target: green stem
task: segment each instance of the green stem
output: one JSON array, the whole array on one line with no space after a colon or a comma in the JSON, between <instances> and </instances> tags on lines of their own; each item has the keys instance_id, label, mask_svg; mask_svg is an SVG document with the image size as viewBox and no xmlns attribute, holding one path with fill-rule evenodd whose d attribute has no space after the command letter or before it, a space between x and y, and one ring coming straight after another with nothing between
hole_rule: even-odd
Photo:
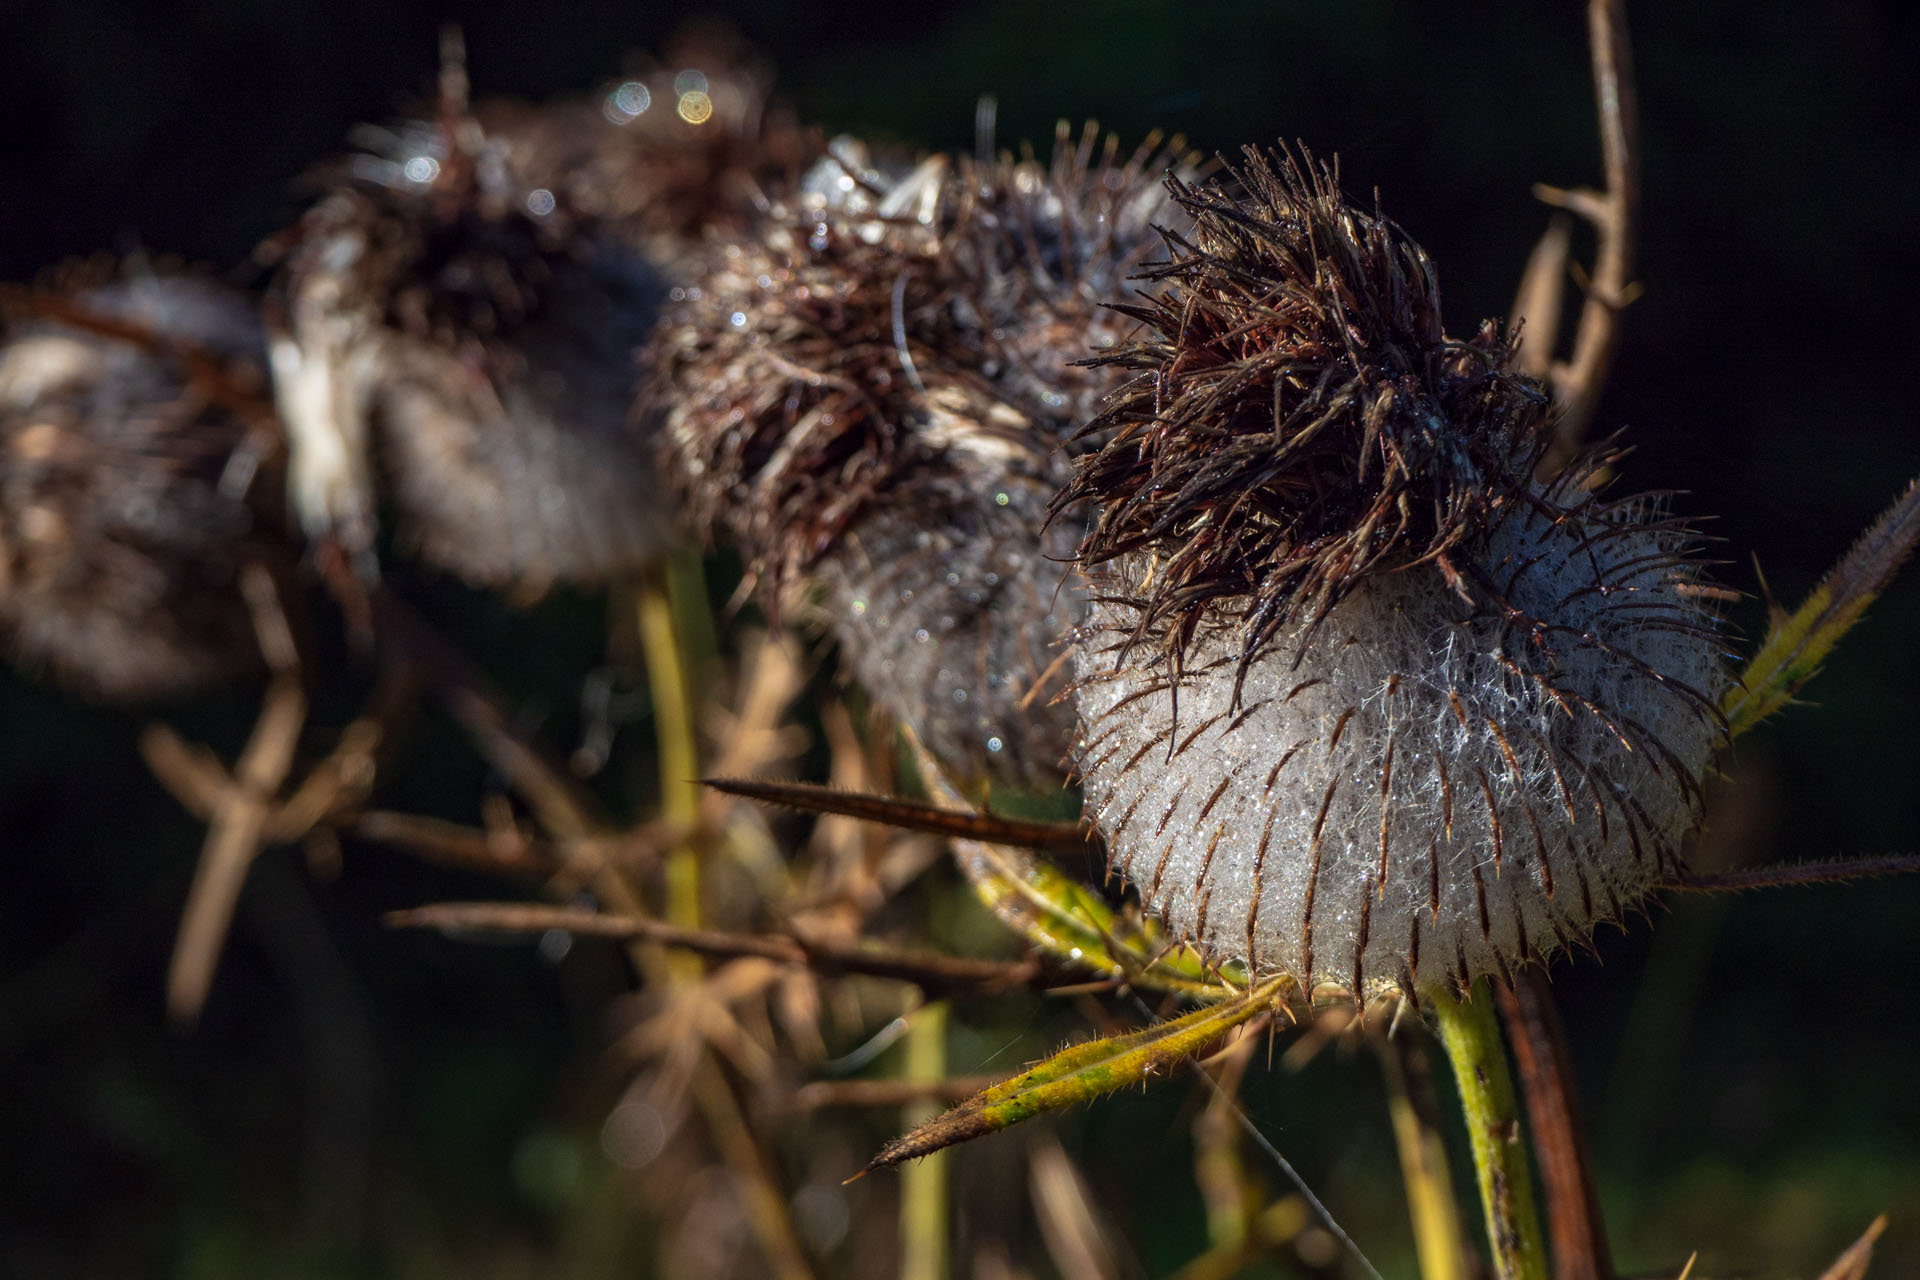
<instances>
[{"instance_id":1,"label":"green stem","mask_svg":"<svg viewBox=\"0 0 1920 1280\"><path fill-rule=\"evenodd\" d=\"M704 591L695 562L683 561L648 570L640 580L637 619L654 711L661 786L660 817L686 833L664 859L664 915L671 924L693 930L701 927L700 769L695 692L698 668L711 650L710 631L705 645L687 646L689 619L704 615ZM777 1280L811 1280L812 1272L788 1211L788 1202L738 1100L717 1063L705 1054L695 1071L694 1094L711 1136L743 1186L748 1220ZM644 971L673 987L698 983L704 968L699 956L684 952L662 955L659 949L635 944ZM637 894L624 892L632 914L645 914Z\"/></svg>"},{"instance_id":2,"label":"green stem","mask_svg":"<svg viewBox=\"0 0 1920 1280\"><path fill-rule=\"evenodd\" d=\"M1436 986L1423 993L1423 1000L1433 1012L1441 1040L1451 1063L1466 1122L1496 1275L1501 1280L1546 1280L1548 1275L1527 1150L1521 1138L1520 1116L1490 993L1482 980L1466 1001L1457 1001L1451 992Z\"/></svg>"},{"instance_id":3,"label":"green stem","mask_svg":"<svg viewBox=\"0 0 1920 1280\"><path fill-rule=\"evenodd\" d=\"M690 928L699 927L699 852L693 832L699 819L699 767L693 699L673 603L673 578L656 569L647 573L640 586L638 621L654 710L661 785L661 818L688 834L665 859L666 917L673 924Z\"/></svg>"},{"instance_id":4,"label":"green stem","mask_svg":"<svg viewBox=\"0 0 1920 1280\"><path fill-rule=\"evenodd\" d=\"M949 1273L948 1234L948 1153L942 1149L905 1166L901 1173L900 1230L902 1249L900 1276L905 1280L946 1280ZM905 1079L916 1084L944 1080L947 1069L947 1005L937 1001L915 1012L906 1039ZM920 1102L905 1107L905 1123L910 1130L933 1119L940 1110L938 1102Z\"/></svg>"}]
</instances>

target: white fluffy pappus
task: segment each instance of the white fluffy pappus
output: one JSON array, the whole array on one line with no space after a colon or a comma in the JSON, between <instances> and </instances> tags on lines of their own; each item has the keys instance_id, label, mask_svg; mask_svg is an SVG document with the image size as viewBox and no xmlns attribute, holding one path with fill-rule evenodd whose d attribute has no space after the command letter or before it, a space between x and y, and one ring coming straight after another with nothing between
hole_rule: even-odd
<instances>
[{"instance_id":1,"label":"white fluffy pappus","mask_svg":"<svg viewBox=\"0 0 1920 1280\"><path fill-rule=\"evenodd\" d=\"M1473 558L1473 604L1431 563L1367 578L1318 621L1296 620L1263 645L1235 688L1245 634L1240 610L1214 606L1173 665L1162 627L1137 636L1139 612L1123 584L1150 581L1149 551L1135 552L1101 571L1120 591L1102 591L1077 647L1078 759L1089 816L1148 908L1210 955L1367 995L1470 980L1572 946L1643 898L1678 869L1680 844L1700 818L1700 777L1725 733L1716 708L1728 682L1714 615L1691 558L1697 539L1648 496L1611 501L1585 494L1577 473L1510 506Z\"/></svg>"}]
</instances>

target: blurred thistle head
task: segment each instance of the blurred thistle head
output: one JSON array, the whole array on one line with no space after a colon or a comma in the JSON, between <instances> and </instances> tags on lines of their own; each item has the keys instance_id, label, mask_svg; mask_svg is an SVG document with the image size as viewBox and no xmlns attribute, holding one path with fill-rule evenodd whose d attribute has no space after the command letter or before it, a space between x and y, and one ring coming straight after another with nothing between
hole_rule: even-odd
<instances>
[{"instance_id":1,"label":"blurred thistle head","mask_svg":"<svg viewBox=\"0 0 1920 1280\"><path fill-rule=\"evenodd\" d=\"M473 582L536 593L554 580L598 581L630 572L659 554L667 536L651 465L626 424L637 373L634 353L650 330L664 286L648 262L551 191L518 182L499 147L466 111L463 74L450 58L438 120L358 133L363 150L332 169L321 197L271 252L280 254L273 364L277 395L293 446L291 496L310 535L332 534L362 557L372 549L377 488L398 510L402 535L428 561Z\"/></svg>"},{"instance_id":2,"label":"blurred thistle head","mask_svg":"<svg viewBox=\"0 0 1920 1280\"><path fill-rule=\"evenodd\" d=\"M112 701L139 701L189 692L250 669L259 659L237 577L246 562L278 559L278 503L262 495L262 479L278 480L278 441L265 395L265 352L258 321L247 298L199 276L98 264L59 272L44 290L23 291L9 302L0 341L0 629L11 657L94 696Z\"/></svg>"},{"instance_id":3,"label":"blurred thistle head","mask_svg":"<svg viewBox=\"0 0 1920 1280\"><path fill-rule=\"evenodd\" d=\"M1462 342L1443 331L1435 272L1423 251L1393 222L1347 203L1332 171L1250 150L1232 189L1168 184L1194 226L1149 273L1159 289L1135 314L1149 333L1109 358L1134 376L1101 417L1060 503L1094 503L1100 514L1081 551L1097 602L1077 646L1078 757L1091 818L1146 903L1209 952L1366 994L1498 972L1580 941L1678 868L1679 846L1700 817L1700 776L1725 732L1716 707L1727 680L1692 534L1654 497L1604 498L1590 491L1600 461L1590 456L1550 483L1533 480L1549 413L1542 389L1512 370L1512 342L1491 324Z\"/></svg>"},{"instance_id":4,"label":"blurred thistle head","mask_svg":"<svg viewBox=\"0 0 1920 1280\"><path fill-rule=\"evenodd\" d=\"M1063 128L1050 163L1002 156L982 164L939 156L886 173L859 143L844 138L753 234L716 240L700 283L672 308L654 356L659 379L650 397L665 413L666 470L701 534L739 546L763 601L777 611L811 599L836 635L854 677L887 711L919 732L933 753L969 776L1025 783L1056 779L1072 733L1059 643L1085 612L1084 591L1064 562L1083 532L1064 519L1047 530L1047 503L1067 476L1064 448L1079 420L1118 379L1075 363L1132 327L1101 305L1157 243L1151 226L1170 212L1156 177L1181 156L1154 141L1125 157L1091 126L1076 139Z\"/></svg>"},{"instance_id":5,"label":"blurred thistle head","mask_svg":"<svg viewBox=\"0 0 1920 1280\"><path fill-rule=\"evenodd\" d=\"M818 133L801 128L791 112L771 101L771 69L725 26L696 22L675 36L659 59L640 57L626 74L590 98L529 106L501 102L479 104L476 112L503 149L503 161L525 187L548 189L569 206L629 242L671 276L710 228L740 232L756 221L766 190L789 188L821 152Z\"/></svg>"}]
</instances>

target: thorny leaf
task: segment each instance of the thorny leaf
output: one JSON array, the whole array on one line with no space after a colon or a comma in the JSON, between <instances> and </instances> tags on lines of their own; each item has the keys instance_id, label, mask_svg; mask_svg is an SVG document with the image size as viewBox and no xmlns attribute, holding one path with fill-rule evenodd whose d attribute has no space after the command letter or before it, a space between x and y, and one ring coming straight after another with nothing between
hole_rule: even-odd
<instances>
[{"instance_id":1,"label":"thorny leaf","mask_svg":"<svg viewBox=\"0 0 1920 1280\"><path fill-rule=\"evenodd\" d=\"M982 904L1036 947L1061 960L1140 987L1207 1001L1231 1000L1244 989L1244 971L1237 965L1211 966L1192 948L1166 940L1157 924L1119 914L1095 892L1026 849L980 839L955 838L953 845L957 862ZM960 836L964 832L1031 838L1033 844L1053 848L1082 841L1076 829L1060 824L1022 822L979 812L955 788L921 745L908 733L909 755L935 804L930 806L795 784L773 784L730 779L708 779L708 787L794 807Z\"/></svg>"},{"instance_id":2,"label":"thorny leaf","mask_svg":"<svg viewBox=\"0 0 1920 1280\"><path fill-rule=\"evenodd\" d=\"M889 1167L1048 1113L1166 1075L1234 1029L1270 1011L1294 980L1280 974L1233 999L1127 1035L1098 1039L1065 1049L1024 1074L989 1089L887 1145L861 1172Z\"/></svg>"},{"instance_id":3,"label":"thorny leaf","mask_svg":"<svg viewBox=\"0 0 1920 1280\"><path fill-rule=\"evenodd\" d=\"M1134 986L1211 1002L1233 999L1243 988L1232 981L1243 974L1240 965L1211 968L1192 948L1166 940L1157 922L1121 915L1085 885L1027 851L973 841L955 841L955 856L978 898L994 914L1042 950L1064 960Z\"/></svg>"},{"instance_id":4,"label":"thorny leaf","mask_svg":"<svg viewBox=\"0 0 1920 1280\"><path fill-rule=\"evenodd\" d=\"M1166 939L1156 921L1122 917L1093 890L1022 848L957 838L953 843L956 861L982 904L1044 952L1135 986L1206 1001L1225 1001L1239 996L1247 984L1243 968L1237 965L1212 966L1194 948ZM910 730L902 729L910 759L934 805L952 812L975 812Z\"/></svg>"},{"instance_id":5,"label":"thorny leaf","mask_svg":"<svg viewBox=\"0 0 1920 1280\"><path fill-rule=\"evenodd\" d=\"M1870 527L1792 615L1774 624L1762 645L1722 704L1730 737L1736 738L1784 705L1817 671L1830 651L1889 582L1920 539L1920 480L1916 480Z\"/></svg>"},{"instance_id":6,"label":"thorny leaf","mask_svg":"<svg viewBox=\"0 0 1920 1280\"><path fill-rule=\"evenodd\" d=\"M716 790L817 812L950 835L957 862L981 903L1038 949L1063 961L1134 986L1211 1002L1235 999L1245 987L1245 972L1238 964L1212 965L1190 947L1167 940L1158 923L1117 912L1093 890L1024 848L966 835L1017 839L1040 848L1085 847L1079 829L1066 824L1027 822L981 812L970 804L913 736L907 732L909 757L934 802L933 806L800 784L707 778L706 785Z\"/></svg>"}]
</instances>

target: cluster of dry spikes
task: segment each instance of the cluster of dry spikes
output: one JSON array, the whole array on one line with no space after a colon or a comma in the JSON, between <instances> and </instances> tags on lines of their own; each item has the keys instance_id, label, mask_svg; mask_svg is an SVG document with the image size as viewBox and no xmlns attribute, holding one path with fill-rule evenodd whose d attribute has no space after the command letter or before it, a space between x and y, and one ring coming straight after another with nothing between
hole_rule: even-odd
<instances>
[{"instance_id":1,"label":"cluster of dry spikes","mask_svg":"<svg viewBox=\"0 0 1920 1280\"><path fill-rule=\"evenodd\" d=\"M747 1189L747 1213L763 1258L794 1276L824 1247L800 1237L755 1134L749 1086L781 1074L768 1060L772 1017L800 1063L824 1057L823 1005L850 1028L956 994L1091 981L1202 1003L1201 1013L1113 1040L976 1096L875 1163L895 1162L1109 1088L1088 1083L1086 1052L1122 1083L1331 1005L1451 1006L1481 978L1493 976L1537 1020L1543 996L1522 971L1682 881L1703 775L1729 738L1783 699L1886 579L1917 528L1911 493L1841 570L1770 667L1730 668L1696 538L1657 497L1600 491L1607 457L1577 446L1603 372L1631 243L1630 121L1613 116L1596 311L1566 367L1489 320L1453 335L1442 321L1437 274L1395 222L1342 193L1336 169L1282 151L1209 163L1157 138L1126 152L1096 130L1061 131L1051 154L914 157L803 129L766 100L766 77L735 49L694 49L591 98L533 109L473 103L451 49L432 118L365 132L295 225L262 244L256 296L149 260L69 269L9 291L0 353L0 623L12 658L99 698L142 704L267 667L273 676L256 738L231 774L156 727L146 740L153 767L211 827L202 873L183 925L171 999L190 1016L202 1002L245 866L263 843L343 833L591 891L598 910L445 906L412 922L623 939L642 982L646 1010L622 1043L664 1115L697 1114ZM605 585L630 607L647 651L663 763L659 813L643 826L617 830L481 679L381 582L380 558L415 555L478 586L537 599L553 583ZM934 860L934 845L822 821L805 852L783 862L762 816L690 781L704 772L741 780L791 755L798 667L786 647L742 642L724 711L695 670L718 656L688 651L684 535L740 554L744 584L775 622L797 621L832 635L849 679L910 747L901 779L885 735L826 716L841 791L733 782L728 789L949 836L970 886L1031 951L1025 960L973 961L878 945L869 935L884 905ZM382 751L415 687L424 687L512 783L524 807L472 832L368 808ZM316 577L393 677L300 782L308 648L299 598ZM1023 823L991 815L988 788L1056 792L1077 785L1085 824ZM1042 854L1098 847L1135 897L1063 877ZM1526 1252L1491 1229L1501 1274L1529 1274ZM1591 1210L1582 1187L1546 1187L1564 1216ZM858 795L917 787L918 803ZM967 1096L923 1081L908 1096Z\"/></svg>"}]
</instances>

